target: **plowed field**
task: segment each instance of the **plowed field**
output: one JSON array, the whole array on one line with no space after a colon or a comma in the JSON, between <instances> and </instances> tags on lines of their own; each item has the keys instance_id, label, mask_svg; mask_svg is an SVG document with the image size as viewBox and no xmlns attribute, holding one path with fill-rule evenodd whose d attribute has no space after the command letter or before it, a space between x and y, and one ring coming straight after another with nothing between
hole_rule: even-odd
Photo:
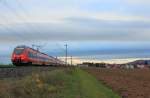
<instances>
[{"instance_id":1,"label":"plowed field","mask_svg":"<svg viewBox=\"0 0 150 98\"><path fill-rule=\"evenodd\" d=\"M115 91L123 97L121 98L150 98L150 69L135 69L131 70L117 69L102 69L92 68L88 68L90 69L86 69L89 73L95 76L98 80L102 82L106 85L111 88Z\"/></svg>"}]
</instances>

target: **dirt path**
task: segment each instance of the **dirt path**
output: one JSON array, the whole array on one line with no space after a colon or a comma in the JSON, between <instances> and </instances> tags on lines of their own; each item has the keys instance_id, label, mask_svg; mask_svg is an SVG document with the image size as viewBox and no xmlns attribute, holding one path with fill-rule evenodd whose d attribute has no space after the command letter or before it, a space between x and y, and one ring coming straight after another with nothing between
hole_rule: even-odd
<instances>
[{"instance_id":1,"label":"dirt path","mask_svg":"<svg viewBox=\"0 0 150 98\"><path fill-rule=\"evenodd\" d=\"M150 98L150 70L148 69L140 69L130 70L114 69L103 69L89 68L91 69L86 69L89 73L93 74L97 79L101 81L105 84L110 87L115 91L119 93L122 97L123 98Z\"/></svg>"}]
</instances>

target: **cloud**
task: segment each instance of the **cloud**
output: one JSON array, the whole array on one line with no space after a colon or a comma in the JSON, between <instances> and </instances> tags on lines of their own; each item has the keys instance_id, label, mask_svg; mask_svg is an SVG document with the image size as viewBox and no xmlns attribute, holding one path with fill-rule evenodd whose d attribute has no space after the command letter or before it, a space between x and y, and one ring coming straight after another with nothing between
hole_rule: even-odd
<instances>
[{"instance_id":1,"label":"cloud","mask_svg":"<svg viewBox=\"0 0 150 98\"><path fill-rule=\"evenodd\" d=\"M144 5L142 4L146 5L150 3L150 1L148 0L123 0L126 2L130 4L135 4L142 5L140 4Z\"/></svg>"},{"instance_id":2,"label":"cloud","mask_svg":"<svg viewBox=\"0 0 150 98\"><path fill-rule=\"evenodd\" d=\"M0 34L1 34L0 38L0 42L15 42L22 41L22 42L29 41L27 42L34 41L66 41L81 40L79 41L90 40L109 41L150 41L148 36L150 36L150 22L136 21L118 21L102 20L90 18L72 17L68 18L65 18L62 23L54 23L56 24L48 23L28 23L8 25L2 25L0 29Z\"/></svg>"},{"instance_id":3,"label":"cloud","mask_svg":"<svg viewBox=\"0 0 150 98\"><path fill-rule=\"evenodd\" d=\"M49 1L45 0L44 1L38 0L27 0L21 1L23 0L18 0L10 1L6 0L5 2L1 3L2 8L0 10L1 15L0 16L0 23L2 24L6 24L25 23L36 23L40 22L45 23L58 23L63 22L63 19L71 17L92 18L103 20L111 20L130 21L134 21L132 20L139 21L150 21L148 16L147 15L149 13L145 12L144 13L145 15L140 15L138 11L134 11L133 9L142 9L146 6L143 5L142 7L128 6L128 4L125 4L123 3L128 1L124 0L121 2L120 2L117 0L113 0L113 2L109 0L106 0L105 2L102 0L62 0L58 0L54 1L50 0ZM130 2L136 2L136 0L135 0L131 0ZM112 6L111 10L107 8L110 6ZM142 0L137 0L137 1L143 2L142 1ZM118 9L125 9L119 11ZM100 6L104 6L104 8L102 7ZM145 1L146 3L146 0L143 1L144 2ZM131 13L132 11L132 15Z\"/></svg>"}]
</instances>

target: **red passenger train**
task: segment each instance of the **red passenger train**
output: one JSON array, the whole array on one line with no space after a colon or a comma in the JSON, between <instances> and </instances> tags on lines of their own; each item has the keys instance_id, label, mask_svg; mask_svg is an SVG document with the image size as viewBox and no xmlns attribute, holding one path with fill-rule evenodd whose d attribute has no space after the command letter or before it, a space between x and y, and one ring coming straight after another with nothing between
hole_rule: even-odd
<instances>
[{"instance_id":1,"label":"red passenger train","mask_svg":"<svg viewBox=\"0 0 150 98\"><path fill-rule=\"evenodd\" d=\"M45 65L58 66L62 66L66 64L62 61L58 59L51 56L49 56L46 54L40 52L36 50L26 46L17 46L14 50L14 51L11 58L12 63L17 66L24 65Z\"/></svg>"}]
</instances>

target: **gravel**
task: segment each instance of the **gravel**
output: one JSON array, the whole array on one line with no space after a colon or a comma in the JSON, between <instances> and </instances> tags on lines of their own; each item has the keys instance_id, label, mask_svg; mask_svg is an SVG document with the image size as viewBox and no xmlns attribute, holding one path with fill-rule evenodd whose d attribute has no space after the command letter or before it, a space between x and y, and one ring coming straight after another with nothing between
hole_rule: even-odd
<instances>
[{"instance_id":1,"label":"gravel","mask_svg":"<svg viewBox=\"0 0 150 98\"><path fill-rule=\"evenodd\" d=\"M34 72L37 72L42 71L40 72L45 71L49 71L54 70L57 68L55 67L43 66L45 67L40 66L36 67L35 65L34 67L32 66L25 67L24 65L24 67L20 67L6 68L0 68L0 80L6 78L19 78L30 74Z\"/></svg>"}]
</instances>

